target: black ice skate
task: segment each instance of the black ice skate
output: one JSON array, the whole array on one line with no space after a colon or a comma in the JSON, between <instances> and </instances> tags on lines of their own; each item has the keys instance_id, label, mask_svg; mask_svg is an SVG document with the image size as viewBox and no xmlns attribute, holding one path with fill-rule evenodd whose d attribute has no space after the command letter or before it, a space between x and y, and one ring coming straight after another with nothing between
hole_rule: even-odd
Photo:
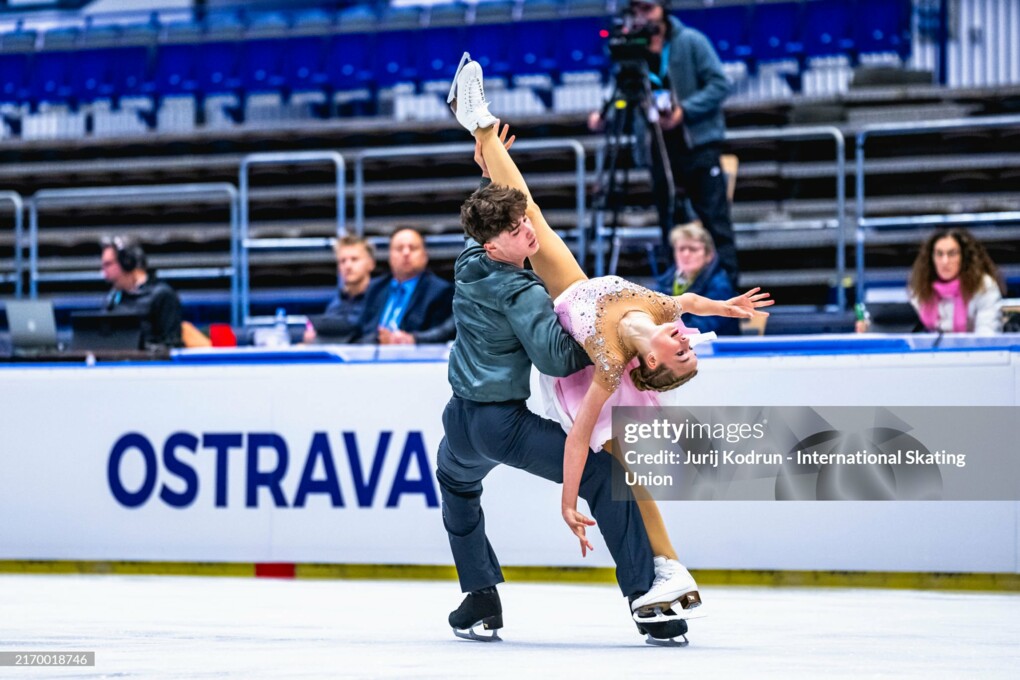
<instances>
[{"instance_id":1,"label":"black ice skate","mask_svg":"<svg viewBox=\"0 0 1020 680\"><path fill-rule=\"evenodd\" d=\"M502 641L497 632L503 626L501 602L496 587L488 587L468 594L458 608L450 614L448 620L456 636L465 639L487 642ZM492 631L487 635L475 631L480 626L483 631Z\"/></svg>"},{"instance_id":2,"label":"black ice skate","mask_svg":"<svg viewBox=\"0 0 1020 680\"><path fill-rule=\"evenodd\" d=\"M676 613L669 609L663 611L657 610L655 614L645 617L640 616L638 610L631 611L640 634L646 635L646 643L651 645L684 647L688 645L688 641L685 635L688 630L687 621L677 617ZM641 596L635 595L629 598L631 604Z\"/></svg>"}]
</instances>

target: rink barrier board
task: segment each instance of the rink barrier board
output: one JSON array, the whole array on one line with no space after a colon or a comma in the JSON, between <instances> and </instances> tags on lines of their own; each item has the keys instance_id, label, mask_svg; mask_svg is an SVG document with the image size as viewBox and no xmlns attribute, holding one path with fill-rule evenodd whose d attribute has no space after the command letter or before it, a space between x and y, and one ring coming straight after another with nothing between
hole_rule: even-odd
<instances>
[{"instance_id":1,"label":"rink barrier board","mask_svg":"<svg viewBox=\"0 0 1020 680\"><path fill-rule=\"evenodd\" d=\"M0 564L0 574L88 574L322 579L377 580L457 580L454 566L444 565L243 563L155 562L38 560L2 560ZM700 585L775 587L869 588L927 590L1020 592L1020 574L989 573L868 572L693 569L693 573ZM596 584L615 584L615 569L603 567L589 568L526 566L503 566L503 572L509 582Z\"/></svg>"}]
</instances>

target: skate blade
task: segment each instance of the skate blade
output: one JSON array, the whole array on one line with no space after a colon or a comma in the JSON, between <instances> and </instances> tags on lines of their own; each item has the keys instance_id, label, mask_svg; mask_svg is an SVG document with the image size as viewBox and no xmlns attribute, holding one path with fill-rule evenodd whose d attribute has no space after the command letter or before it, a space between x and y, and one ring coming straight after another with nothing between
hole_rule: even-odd
<instances>
[{"instance_id":1,"label":"skate blade","mask_svg":"<svg viewBox=\"0 0 1020 680\"><path fill-rule=\"evenodd\" d=\"M655 638L648 634L645 641L649 645L655 646L672 647L684 647L688 646L689 642L685 635L679 635L682 641L675 638L663 639Z\"/></svg>"},{"instance_id":2,"label":"skate blade","mask_svg":"<svg viewBox=\"0 0 1020 680\"><path fill-rule=\"evenodd\" d=\"M464 66L471 61L470 53L465 51L455 71L450 91L446 100L448 104L452 104L456 98L457 83L460 74Z\"/></svg>"},{"instance_id":3,"label":"skate blade","mask_svg":"<svg viewBox=\"0 0 1020 680\"><path fill-rule=\"evenodd\" d=\"M640 607L633 612L633 617L636 622L660 623L680 619L704 618L709 614L701 607L702 603L698 591L690 591L674 601L668 602L649 603Z\"/></svg>"},{"instance_id":4,"label":"skate blade","mask_svg":"<svg viewBox=\"0 0 1020 680\"><path fill-rule=\"evenodd\" d=\"M498 634L497 630L492 630L490 635L483 635L476 632L474 626L471 629L463 630L452 628L453 633L459 638L469 640L483 642L501 642L502 638Z\"/></svg>"},{"instance_id":5,"label":"skate blade","mask_svg":"<svg viewBox=\"0 0 1020 680\"><path fill-rule=\"evenodd\" d=\"M452 630L457 637L464 639L485 642L497 642L502 641L498 634L497 630L502 627L502 615L495 615L477 621L467 629L462 629L452 628ZM484 634L477 631L479 628L483 631L489 631L489 634Z\"/></svg>"}]
</instances>

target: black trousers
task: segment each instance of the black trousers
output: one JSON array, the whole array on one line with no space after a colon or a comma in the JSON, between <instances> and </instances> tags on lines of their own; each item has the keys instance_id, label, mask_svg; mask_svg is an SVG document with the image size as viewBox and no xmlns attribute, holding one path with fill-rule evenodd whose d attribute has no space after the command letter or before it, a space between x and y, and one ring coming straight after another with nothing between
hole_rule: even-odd
<instances>
[{"instance_id":1,"label":"black trousers","mask_svg":"<svg viewBox=\"0 0 1020 680\"><path fill-rule=\"evenodd\" d=\"M478 403L454 396L445 409L443 419L446 435L440 444L437 475L442 495L442 513L463 593L504 582L500 565L485 533L484 513L481 506L482 480L496 465L505 464L557 483L562 483L565 434L558 424L529 412L524 402ZM646 592L654 579L653 556L638 506L622 480L619 463L606 452L589 453L580 486L580 497L586 500L616 564L616 578L624 595ZM628 500L614 501L612 497L613 468L618 479ZM554 506L548 509L548 522L563 523ZM575 541L564 523L563 541Z\"/></svg>"},{"instance_id":2,"label":"black trousers","mask_svg":"<svg viewBox=\"0 0 1020 680\"><path fill-rule=\"evenodd\" d=\"M654 192L663 238L663 248L670 255L665 259L670 266L673 261L668 234L676 224L691 221L695 216L688 215L683 198L689 201L697 217L713 237L720 264L727 273L735 289L738 285L739 267L728 198L726 178L720 165L720 145L712 142L689 150L672 132L665 134L665 144L676 190L676 205L670 205L665 176L658 146L653 139L651 166Z\"/></svg>"}]
</instances>

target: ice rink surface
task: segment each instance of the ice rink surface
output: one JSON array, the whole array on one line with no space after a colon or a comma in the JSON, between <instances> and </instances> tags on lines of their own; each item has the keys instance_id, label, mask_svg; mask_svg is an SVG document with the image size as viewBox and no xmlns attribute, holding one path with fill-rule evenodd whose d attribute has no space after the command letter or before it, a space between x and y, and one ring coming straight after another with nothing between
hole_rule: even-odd
<instances>
[{"instance_id":1,"label":"ice rink surface","mask_svg":"<svg viewBox=\"0 0 1020 680\"><path fill-rule=\"evenodd\" d=\"M686 649L647 646L628 617L625 601L612 586L509 584L501 586L505 625L502 643L479 643L454 639L444 620L462 598L455 583L418 581L294 580L142 576L1 575L0 580L0 651L96 651L95 668L0 668L0 678L426 678L746 678L1017 678L1020 667L1020 595L849 589L778 589L709 586L701 589L710 617L692 621Z\"/></svg>"}]
</instances>

